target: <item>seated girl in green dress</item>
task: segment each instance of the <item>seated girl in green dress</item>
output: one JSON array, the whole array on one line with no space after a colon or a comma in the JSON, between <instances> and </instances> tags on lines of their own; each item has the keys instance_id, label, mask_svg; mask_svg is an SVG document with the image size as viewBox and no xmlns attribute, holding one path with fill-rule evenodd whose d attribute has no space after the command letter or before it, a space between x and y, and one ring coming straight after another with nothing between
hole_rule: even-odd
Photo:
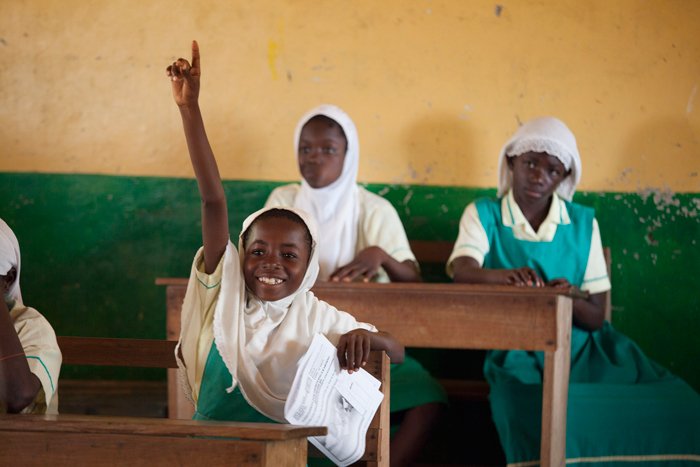
<instances>
[{"instance_id":1,"label":"seated girl in green dress","mask_svg":"<svg viewBox=\"0 0 700 467\"><path fill-rule=\"evenodd\" d=\"M301 209L312 214L317 223L321 237L319 252L320 270L319 279L332 281L421 282L417 264L398 214L390 202L358 185L357 180L360 150L358 132L352 119L341 109L332 105L324 104L308 111L301 119L296 128L294 146L302 183L285 185L274 189L264 206L287 206ZM404 362L391 367L391 395L392 431L396 429L391 440L391 466L396 467L410 465L419 453L438 418L440 407L447 399L442 386L413 358L406 356Z\"/></svg>"},{"instance_id":2,"label":"seated girl in green dress","mask_svg":"<svg viewBox=\"0 0 700 467\"><path fill-rule=\"evenodd\" d=\"M166 70L171 79L174 99L180 110L191 159L201 195L203 247L195 257L182 311L182 328L177 354L183 388L196 408L195 418L236 421L284 421L284 405L299 363L316 333L322 333L337 347L340 366L352 373L365 364L370 350L385 350L393 363L403 361L404 348L390 334L377 331L372 325L358 322L351 316L317 299L309 291L318 276L318 235L314 221L308 213L295 209L266 209L249 216L244 223L237 250L230 241L226 200L214 156L208 142L198 104L198 96L201 71L198 44L192 43L192 64L181 58Z\"/></svg>"},{"instance_id":3,"label":"seated girl in green dress","mask_svg":"<svg viewBox=\"0 0 700 467\"><path fill-rule=\"evenodd\" d=\"M58 414L57 384L61 367L62 357L52 325L36 310L24 305L20 285L21 259L18 240L10 227L0 218L0 283L4 298L0 302L0 413Z\"/></svg>"},{"instance_id":4,"label":"seated girl in green dress","mask_svg":"<svg viewBox=\"0 0 700 467\"><path fill-rule=\"evenodd\" d=\"M566 449L567 464L628 465L633 461L648 466L700 460L700 396L684 382L645 356L635 343L615 330L604 320L603 293L610 289L598 228L593 209L570 202L581 176L581 162L574 136L564 123L554 117L543 117L526 122L502 149L499 162L498 200L480 199L467 207L461 219L459 235L446 269L456 282L509 285L524 287L578 287L590 294L588 299L574 299L571 344L571 366L567 416ZM539 464L542 402L543 352L488 351L483 371L491 389L489 397L494 421L509 465L527 466Z\"/></svg>"}]
</instances>

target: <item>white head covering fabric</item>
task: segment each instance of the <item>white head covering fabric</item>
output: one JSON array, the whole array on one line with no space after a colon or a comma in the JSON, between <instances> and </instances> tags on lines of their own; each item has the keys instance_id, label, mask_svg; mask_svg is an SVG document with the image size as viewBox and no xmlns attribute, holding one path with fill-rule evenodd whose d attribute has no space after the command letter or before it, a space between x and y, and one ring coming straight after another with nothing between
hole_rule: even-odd
<instances>
[{"instance_id":1,"label":"white head covering fabric","mask_svg":"<svg viewBox=\"0 0 700 467\"><path fill-rule=\"evenodd\" d=\"M0 275L5 276L13 266L16 270L16 280L12 285L6 297L12 299L16 300L22 303L22 297L20 287L20 273L21 259L18 241L12 229L0 218Z\"/></svg>"},{"instance_id":2,"label":"white head covering fabric","mask_svg":"<svg viewBox=\"0 0 700 467\"><path fill-rule=\"evenodd\" d=\"M528 152L535 152L546 153L559 158L567 170L571 169L571 173L559 186L556 191L559 196L566 200L571 201L577 186L580 181L582 168L580 156L577 147L575 136L562 121L554 117L541 117L527 121L501 149L499 165L498 198L505 196L512 184L512 173L507 164L506 157L519 156Z\"/></svg>"},{"instance_id":3,"label":"white head covering fabric","mask_svg":"<svg viewBox=\"0 0 700 467\"><path fill-rule=\"evenodd\" d=\"M309 111L302 117L297 126L294 139L294 154L297 156L301 132L305 124L314 116L323 115L337 122L343 130L347 141L347 146L342 173L338 179L326 187L315 189L310 186L302 176L301 187L294 201L294 207L310 213L318 224L320 235L319 247L320 279L325 280L339 267L346 265L354 259L356 245L359 214L359 190L357 184L357 178L359 163L359 140L356 127L348 115L338 107L328 104L323 104Z\"/></svg>"},{"instance_id":4,"label":"white head covering fabric","mask_svg":"<svg viewBox=\"0 0 700 467\"><path fill-rule=\"evenodd\" d=\"M284 423L284 405L294 379L298 364L310 345L315 333L322 332L335 344L342 334L359 326L354 318L317 299L310 291L316 280L319 271L318 256L318 234L314 220L308 213L294 208L273 207L258 211L245 220L239 240L239 254L230 241L225 252L220 295L214 311L214 343L232 377L230 392L238 385L249 404L268 417ZM312 235L312 251L308 267L299 289L284 299L273 302L263 301L247 290L243 273L244 244L243 234L258 216L271 209L283 209L296 213L304 222ZM182 330L176 354L181 346L183 356L195 355L201 324L197 318L198 294L194 291L197 280L194 264L183 306ZM195 379L195 367L192 363L186 368L178 356L178 362L185 392L189 398ZM361 327L375 329L367 325Z\"/></svg>"}]
</instances>

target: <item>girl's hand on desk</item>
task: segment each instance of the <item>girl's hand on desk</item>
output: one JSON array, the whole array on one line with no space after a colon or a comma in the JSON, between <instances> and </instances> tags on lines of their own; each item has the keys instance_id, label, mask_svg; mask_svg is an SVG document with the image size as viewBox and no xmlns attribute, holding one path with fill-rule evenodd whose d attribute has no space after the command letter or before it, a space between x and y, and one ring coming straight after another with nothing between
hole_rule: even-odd
<instances>
[{"instance_id":1,"label":"girl's hand on desk","mask_svg":"<svg viewBox=\"0 0 700 467\"><path fill-rule=\"evenodd\" d=\"M374 246L365 249L358 253L353 261L346 265L338 269L329 277L329 281L337 282L341 281L346 282L350 282L360 276L364 276L363 281L368 282L377 274L379 269L388 256L381 248Z\"/></svg>"},{"instance_id":2,"label":"girl's hand on desk","mask_svg":"<svg viewBox=\"0 0 700 467\"><path fill-rule=\"evenodd\" d=\"M341 336L339 343L337 347L338 351L338 358L341 369L346 369L350 374L359 370L361 366L365 366L369 357L371 338L372 332L364 329L356 329Z\"/></svg>"},{"instance_id":3,"label":"girl's hand on desk","mask_svg":"<svg viewBox=\"0 0 700 467\"><path fill-rule=\"evenodd\" d=\"M201 70L199 49L196 41L192 41L192 64L182 58L179 59L166 69L166 73L171 79L173 96L178 107L197 105L200 85Z\"/></svg>"},{"instance_id":4,"label":"girl's hand on desk","mask_svg":"<svg viewBox=\"0 0 700 467\"><path fill-rule=\"evenodd\" d=\"M543 280L539 277L534 269L527 267L522 267L515 269L508 269L498 270L502 276L502 280L505 285L512 285L520 287L530 286L541 287L545 285Z\"/></svg>"}]
</instances>

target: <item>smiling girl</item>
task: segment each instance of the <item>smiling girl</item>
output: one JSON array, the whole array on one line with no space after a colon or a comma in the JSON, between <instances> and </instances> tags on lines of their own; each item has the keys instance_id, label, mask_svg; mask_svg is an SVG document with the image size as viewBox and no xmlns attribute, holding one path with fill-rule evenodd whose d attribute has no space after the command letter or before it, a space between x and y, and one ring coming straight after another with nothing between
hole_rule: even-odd
<instances>
[{"instance_id":1,"label":"smiling girl","mask_svg":"<svg viewBox=\"0 0 700 467\"><path fill-rule=\"evenodd\" d=\"M195 257L183 307L181 335L177 353L184 391L196 407L195 419L284 422L284 405L300 360L316 333L322 333L337 346L340 366L352 373L365 364L370 350L385 350L393 363L403 361L403 348L390 334L378 331L371 325L357 322L353 317L317 299L309 291L318 276L318 236L313 218L303 211L295 209L264 209L248 217L244 223L237 250L229 240L226 200L215 159L207 138L198 104L201 70L198 44L192 43L192 64L181 58L166 69L171 79L173 95L182 117L184 130L202 201L202 221L203 247Z\"/></svg>"},{"instance_id":2,"label":"smiling girl","mask_svg":"<svg viewBox=\"0 0 700 467\"><path fill-rule=\"evenodd\" d=\"M527 121L502 148L499 164L498 201L480 199L467 207L460 223L459 237L446 268L456 282L509 285L521 287L578 287L589 293L589 298L573 300L573 326L571 334L571 362L566 435L566 464L623 465L672 465L700 459L700 397L684 382L645 356L636 344L604 322L603 293L610 289L598 226L593 209L570 202L581 176L581 162L574 136L564 123L552 116ZM539 464L544 352L488 351L483 372L489 384L492 414L509 465L529 466Z\"/></svg>"}]
</instances>

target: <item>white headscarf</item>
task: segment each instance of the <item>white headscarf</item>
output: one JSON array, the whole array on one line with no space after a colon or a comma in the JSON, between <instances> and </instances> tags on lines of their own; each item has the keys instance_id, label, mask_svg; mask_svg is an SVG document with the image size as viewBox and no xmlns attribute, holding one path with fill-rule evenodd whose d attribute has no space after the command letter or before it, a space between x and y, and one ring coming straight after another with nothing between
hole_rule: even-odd
<instances>
[{"instance_id":1,"label":"white headscarf","mask_svg":"<svg viewBox=\"0 0 700 467\"><path fill-rule=\"evenodd\" d=\"M347 141L347 146L342 173L338 179L326 187L315 189L310 186L302 176L301 187L294 201L294 207L310 213L317 222L320 234L319 250L320 273L319 277L324 280L338 268L347 264L354 259L356 246L359 214L359 190L357 184L357 178L359 163L359 140L356 127L348 115L335 105L323 104L307 112L300 120L295 131L294 149L298 164L298 149L301 132L305 124L314 116L323 115L337 122L343 130Z\"/></svg>"},{"instance_id":2,"label":"white headscarf","mask_svg":"<svg viewBox=\"0 0 700 467\"><path fill-rule=\"evenodd\" d=\"M22 297L20 287L20 273L21 259L18 241L11 228L0 218L0 275L5 276L13 266L16 270L16 279L6 296L8 298L22 302Z\"/></svg>"},{"instance_id":3,"label":"white headscarf","mask_svg":"<svg viewBox=\"0 0 700 467\"><path fill-rule=\"evenodd\" d=\"M245 219L239 240L239 254L230 241L225 252L220 294L215 310L213 327L215 345L232 377L230 392L238 385L249 404L268 417L284 423L284 405L296 373L298 363L310 345L315 333L322 332L335 344L342 334L358 327L356 320L348 314L339 312L333 307L317 299L310 290L316 280L319 271L318 256L318 234L314 220L308 213L293 208L273 207L258 211ZM243 235L257 217L270 209L280 209L292 211L303 220L312 236L312 249L308 267L299 289L284 299L273 302L263 301L246 289L243 271L244 246ZM195 355L201 324L196 318L200 304L195 288L197 280L194 264L183 306L182 329L179 345L184 357ZM195 365L189 360L187 369L178 358L184 390L189 397L195 379Z\"/></svg>"},{"instance_id":4,"label":"white headscarf","mask_svg":"<svg viewBox=\"0 0 700 467\"><path fill-rule=\"evenodd\" d=\"M559 196L566 200L571 201L577 186L581 178L581 159L577 148L575 136L562 121L554 117L540 117L526 122L503 147L500 154L499 165L498 198L505 196L512 184L512 173L507 164L506 157L519 156L528 152L546 153L558 157L567 170L571 169L571 173L559 186L556 191Z\"/></svg>"}]
</instances>

